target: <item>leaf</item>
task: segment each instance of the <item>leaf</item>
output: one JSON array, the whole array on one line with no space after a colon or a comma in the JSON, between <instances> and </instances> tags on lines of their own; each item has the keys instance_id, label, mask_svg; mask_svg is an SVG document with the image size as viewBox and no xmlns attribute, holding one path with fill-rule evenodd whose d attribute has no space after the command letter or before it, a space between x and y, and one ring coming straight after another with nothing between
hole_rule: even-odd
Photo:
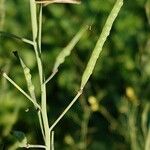
<instances>
[{"instance_id":1,"label":"leaf","mask_svg":"<svg viewBox=\"0 0 150 150\"><path fill-rule=\"evenodd\" d=\"M66 57L70 55L73 49L77 43L81 38L88 28L88 26L83 26L80 30L74 37L71 41L59 54L56 59L56 61L53 68L53 72L57 72L55 71L59 69L57 68L64 62Z\"/></svg>"},{"instance_id":2,"label":"leaf","mask_svg":"<svg viewBox=\"0 0 150 150\"><path fill-rule=\"evenodd\" d=\"M115 20L123 4L123 0L117 0L109 16L108 17L104 26L101 34L93 51L87 65L82 77L80 88L83 89L90 77L93 71L100 54L102 51L103 46L106 40L110 33L110 31L112 27L113 23Z\"/></svg>"}]
</instances>

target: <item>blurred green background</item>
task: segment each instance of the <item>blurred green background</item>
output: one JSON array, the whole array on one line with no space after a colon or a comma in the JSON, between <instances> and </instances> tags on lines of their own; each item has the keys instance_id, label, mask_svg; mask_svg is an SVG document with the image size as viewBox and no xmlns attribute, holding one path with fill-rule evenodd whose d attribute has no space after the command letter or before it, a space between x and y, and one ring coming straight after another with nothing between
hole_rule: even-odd
<instances>
[{"instance_id":1,"label":"blurred green background","mask_svg":"<svg viewBox=\"0 0 150 150\"><path fill-rule=\"evenodd\" d=\"M125 0L124 5L117 19L114 24L111 34L104 47L103 51L92 76L79 100L55 128L55 149L58 150L142 150L149 150L145 148L150 138L150 48L150 0ZM81 5L54 4L44 8L43 13L43 29L42 46L43 54L42 56L46 78L50 74L56 57L78 31L84 23L91 26L89 31L82 38L64 64L60 68L59 72L51 82L47 86L48 114L51 125L69 103L74 96L79 88L81 77L87 62L98 38L105 21L115 1L113 0L83 0ZM25 133L28 139L29 143L35 144L37 143L41 144L43 143L36 112L30 103L12 85L0 76L0 150L13 150L15 143L15 139L13 136L13 131L21 131ZM19 41L6 37L0 36L0 68L6 71L12 79L16 81L21 87L27 91L25 80L22 69L12 52L16 49L31 70L33 81L35 85L37 97L39 96L40 92L36 63L34 53L32 47ZM31 27L29 7L29 0L16 0L14 1L0 0L0 30L31 39Z\"/></svg>"}]
</instances>

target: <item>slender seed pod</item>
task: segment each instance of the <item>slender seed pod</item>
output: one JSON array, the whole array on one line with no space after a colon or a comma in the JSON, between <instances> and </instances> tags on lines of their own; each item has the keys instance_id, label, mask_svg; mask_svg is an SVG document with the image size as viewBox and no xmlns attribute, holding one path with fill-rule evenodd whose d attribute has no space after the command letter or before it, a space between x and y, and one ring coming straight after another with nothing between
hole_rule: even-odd
<instances>
[{"instance_id":1,"label":"slender seed pod","mask_svg":"<svg viewBox=\"0 0 150 150\"><path fill-rule=\"evenodd\" d=\"M107 38L110 33L110 31L112 27L113 23L115 20L123 4L123 0L117 0L109 16L108 17L104 26L101 34L93 51L87 65L82 77L80 88L83 89L90 77L93 71L100 54L102 51L103 46Z\"/></svg>"},{"instance_id":2,"label":"slender seed pod","mask_svg":"<svg viewBox=\"0 0 150 150\"><path fill-rule=\"evenodd\" d=\"M74 47L81 38L86 31L87 31L88 27L87 25L85 26L83 26L80 30L74 37L71 41L59 54L56 59L56 61L53 68L53 72L57 71L59 66L64 62L66 57L70 55L72 50L73 50Z\"/></svg>"},{"instance_id":3,"label":"slender seed pod","mask_svg":"<svg viewBox=\"0 0 150 150\"><path fill-rule=\"evenodd\" d=\"M13 52L16 57L18 58L23 69L26 81L29 93L30 93L30 95L35 102L36 100L36 98L34 89L35 89L33 84L32 81L32 77L30 71L30 70L25 64L21 58L18 54L16 50L15 52Z\"/></svg>"}]
</instances>

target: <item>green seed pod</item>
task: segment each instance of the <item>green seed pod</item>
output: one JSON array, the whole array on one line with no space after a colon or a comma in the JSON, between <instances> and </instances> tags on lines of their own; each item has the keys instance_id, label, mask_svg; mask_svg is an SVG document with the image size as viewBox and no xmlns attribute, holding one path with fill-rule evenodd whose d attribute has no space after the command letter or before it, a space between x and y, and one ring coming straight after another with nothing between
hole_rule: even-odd
<instances>
[{"instance_id":1,"label":"green seed pod","mask_svg":"<svg viewBox=\"0 0 150 150\"><path fill-rule=\"evenodd\" d=\"M83 89L90 77L93 72L95 66L98 58L99 58L99 56L102 51L103 46L107 38L110 33L110 31L112 27L113 23L115 20L123 4L123 0L117 0L109 16L108 17L104 26L101 34L93 51L90 58L85 70L83 74L81 82L80 89Z\"/></svg>"},{"instance_id":2,"label":"green seed pod","mask_svg":"<svg viewBox=\"0 0 150 150\"><path fill-rule=\"evenodd\" d=\"M74 37L71 41L59 54L56 59L56 61L53 68L53 72L57 71L59 66L65 61L65 58L71 54L71 52L77 43L81 38L86 31L87 31L88 27L87 25L83 27L80 29L80 30Z\"/></svg>"}]
</instances>

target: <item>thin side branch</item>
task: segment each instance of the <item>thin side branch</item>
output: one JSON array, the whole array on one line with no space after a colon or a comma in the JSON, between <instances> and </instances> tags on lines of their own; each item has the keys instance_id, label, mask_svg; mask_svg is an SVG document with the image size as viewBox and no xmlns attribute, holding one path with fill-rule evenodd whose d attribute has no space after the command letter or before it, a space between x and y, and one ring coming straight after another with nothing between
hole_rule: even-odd
<instances>
[{"instance_id":1,"label":"thin side branch","mask_svg":"<svg viewBox=\"0 0 150 150\"><path fill-rule=\"evenodd\" d=\"M33 148L39 148L46 149L46 146L42 145L34 145L28 144L27 147L24 147L28 149Z\"/></svg>"},{"instance_id":2,"label":"thin side branch","mask_svg":"<svg viewBox=\"0 0 150 150\"><path fill-rule=\"evenodd\" d=\"M78 99L82 93L82 90L80 90L74 98L66 108L62 113L56 120L52 125L49 130L50 130L50 133L53 129L64 116L69 110Z\"/></svg>"},{"instance_id":3,"label":"thin side branch","mask_svg":"<svg viewBox=\"0 0 150 150\"><path fill-rule=\"evenodd\" d=\"M11 79L7 74L3 72L2 75L5 79L6 79L16 88L26 97L34 104L34 106L40 110L41 110L41 109L40 105L33 100L24 90Z\"/></svg>"},{"instance_id":4,"label":"thin side branch","mask_svg":"<svg viewBox=\"0 0 150 150\"><path fill-rule=\"evenodd\" d=\"M58 71L59 70L56 70L52 72L52 73L44 83L45 84L46 84L55 76Z\"/></svg>"},{"instance_id":5,"label":"thin side branch","mask_svg":"<svg viewBox=\"0 0 150 150\"><path fill-rule=\"evenodd\" d=\"M56 3L64 3L75 4L79 4L82 2L79 0L36 0L36 3L39 4L45 4L46 5Z\"/></svg>"},{"instance_id":6,"label":"thin side branch","mask_svg":"<svg viewBox=\"0 0 150 150\"><path fill-rule=\"evenodd\" d=\"M11 38L18 40L22 40L21 41L28 44L33 45L33 41L29 40L25 38L23 38L13 34L1 31L0 30L0 35L3 36Z\"/></svg>"}]
</instances>

